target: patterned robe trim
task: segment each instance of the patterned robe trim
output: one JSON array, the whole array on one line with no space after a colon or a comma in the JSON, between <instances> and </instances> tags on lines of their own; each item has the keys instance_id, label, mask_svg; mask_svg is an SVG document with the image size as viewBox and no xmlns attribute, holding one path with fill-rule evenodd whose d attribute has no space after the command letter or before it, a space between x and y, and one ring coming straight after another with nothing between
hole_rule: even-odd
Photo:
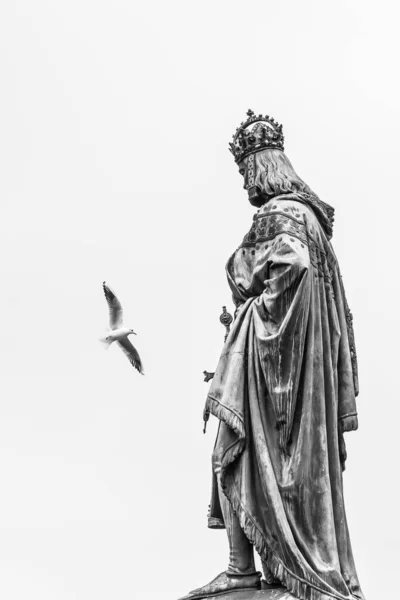
<instances>
[{"instance_id":1,"label":"patterned robe trim","mask_svg":"<svg viewBox=\"0 0 400 600\"><path fill-rule=\"evenodd\" d=\"M348 335L350 351L353 372L353 376L355 392L357 398L359 391L358 368L358 363L356 351L355 338L353 324L353 316L349 307L343 285L342 284L344 302L345 304L346 319Z\"/></svg>"},{"instance_id":2,"label":"patterned robe trim","mask_svg":"<svg viewBox=\"0 0 400 600\"><path fill-rule=\"evenodd\" d=\"M303 248L306 246L309 248L310 260L315 272L315 276L323 278L328 284L332 284L332 270L334 267L335 261L334 257L327 254L314 236L313 226L308 225L305 214L301 212L297 206L293 205L282 210L278 210L278 204L273 203L270 208L269 203L261 208L258 214L255 215L253 224L250 230L245 236L240 247L245 255L247 249L254 247L257 251L263 243L268 247L269 243L274 241L279 235L288 234L293 242L293 237L299 240ZM251 254L255 254L255 250L250 250ZM281 201L286 199L282 197Z\"/></svg>"}]
</instances>

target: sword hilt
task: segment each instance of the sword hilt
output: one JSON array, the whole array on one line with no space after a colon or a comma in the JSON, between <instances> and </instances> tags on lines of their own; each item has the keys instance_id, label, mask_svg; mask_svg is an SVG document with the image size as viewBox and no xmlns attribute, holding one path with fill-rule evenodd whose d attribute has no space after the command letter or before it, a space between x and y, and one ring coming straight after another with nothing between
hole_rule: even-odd
<instances>
[{"instance_id":1,"label":"sword hilt","mask_svg":"<svg viewBox=\"0 0 400 600\"><path fill-rule=\"evenodd\" d=\"M225 342L228 336L230 331L230 327L233 320L233 316L228 312L227 311L226 306L221 307L223 311L220 317L219 321L220 319L221 324L225 326L226 332L224 339L224 343Z\"/></svg>"}]
</instances>

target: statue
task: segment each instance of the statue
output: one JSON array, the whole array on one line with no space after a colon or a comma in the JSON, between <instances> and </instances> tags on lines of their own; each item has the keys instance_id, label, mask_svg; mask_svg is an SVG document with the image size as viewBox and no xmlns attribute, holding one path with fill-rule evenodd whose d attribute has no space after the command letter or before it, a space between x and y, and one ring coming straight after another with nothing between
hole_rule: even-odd
<instances>
[{"instance_id":1,"label":"statue","mask_svg":"<svg viewBox=\"0 0 400 600\"><path fill-rule=\"evenodd\" d=\"M228 568L208 584L189 593L184 600L220 597L255 598L298 598L304 600L363 600L354 563L345 513L342 478L346 457L344 433L358 428L356 401L358 390L357 362L351 314L347 302L338 263L331 244L334 209L322 201L296 173L285 154L282 127L274 119L247 111L248 118L237 130L230 145L251 204L258 208L249 231L227 263L226 272L236 310L215 374L205 372L206 380L211 380L204 416L211 414L219 419L219 427L212 459L213 473L212 495L208 518L209 528L226 528L230 553ZM261 556L264 578L255 568L253 549Z\"/></svg>"}]
</instances>

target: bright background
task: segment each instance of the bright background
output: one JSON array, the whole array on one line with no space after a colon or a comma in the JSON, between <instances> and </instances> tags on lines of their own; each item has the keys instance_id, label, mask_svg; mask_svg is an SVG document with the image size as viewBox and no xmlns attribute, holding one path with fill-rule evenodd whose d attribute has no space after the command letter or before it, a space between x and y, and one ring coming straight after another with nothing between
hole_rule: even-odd
<instances>
[{"instance_id":1,"label":"bright background","mask_svg":"<svg viewBox=\"0 0 400 600\"><path fill-rule=\"evenodd\" d=\"M400 560L399 503L399 290L398 266L400 90L398 74L398 4L391 1L255 1L3 0L0 10L0 197L1 307L3 318L0 346L1 381L0 424L0 595L5 600L140 600L175 599L212 578L227 566L226 533L207 530L205 522L210 492L210 460L217 422L211 421L207 437L202 435L202 411L207 389L201 371L215 367L225 332L218 321L223 303L232 308L223 266L250 226L253 214L227 145L248 108L271 115L284 125L287 153L301 177L326 201L336 207L335 245L354 318L360 369L359 432L347 435L349 459L344 479L348 517L357 567L367 600L392 597ZM140 377L116 347L105 353L97 340L107 325L107 309L100 285L106 279L125 305L126 323L139 333L135 341L145 364L146 376Z\"/></svg>"}]
</instances>

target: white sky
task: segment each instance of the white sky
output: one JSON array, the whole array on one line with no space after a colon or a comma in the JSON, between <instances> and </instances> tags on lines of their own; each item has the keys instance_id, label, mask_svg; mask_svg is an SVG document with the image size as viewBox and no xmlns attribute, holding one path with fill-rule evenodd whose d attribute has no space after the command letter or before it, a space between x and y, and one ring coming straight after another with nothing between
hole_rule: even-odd
<instances>
[{"instance_id":1,"label":"white sky","mask_svg":"<svg viewBox=\"0 0 400 600\"><path fill-rule=\"evenodd\" d=\"M360 370L359 431L347 436L349 458L344 480L348 517L357 568L367 599L391 597L400 559L398 510L399 364L398 189L400 116L398 4L391 1L235 1L3 0L0 10L0 194L1 202L0 237L3 325L0 340L1 383L0 424L0 593L5 600L154 600L174 600L227 568L226 534L206 529L215 420L210 423L208 436L202 435L202 412L207 389L201 371L214 369L225 333L218 321L223 303L232 308L223 266L250 226L253 214L227 145L248 108L271 115L284 126L287 154L298 172L322 199L336 207L335 245L354 318ZM139 377L116 347L105 353L97 340L107 325L107 309L100 285L105 278L125 305L126 324L135 329L147 376Z\"/></svg>"}]
</instances>

